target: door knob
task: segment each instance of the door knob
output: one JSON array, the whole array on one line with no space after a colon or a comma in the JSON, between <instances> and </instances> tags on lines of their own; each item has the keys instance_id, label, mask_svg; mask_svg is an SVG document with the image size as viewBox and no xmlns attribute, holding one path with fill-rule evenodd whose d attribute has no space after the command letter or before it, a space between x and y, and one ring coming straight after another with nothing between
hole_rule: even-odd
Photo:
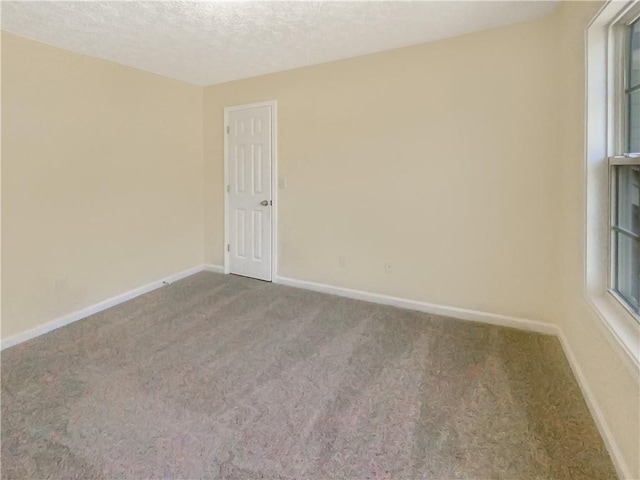
<instances>
[{"instance_id":1,"label":"door knob","mask_svg":"<svg viewBox=\"0 0 640 480\"><path fill-rule=\"evenodd\" d=\"M269 201L268 200L264 200L260 202L260 205L264 206L268 206L269 205Z\"/></svg>"}]
</instances>

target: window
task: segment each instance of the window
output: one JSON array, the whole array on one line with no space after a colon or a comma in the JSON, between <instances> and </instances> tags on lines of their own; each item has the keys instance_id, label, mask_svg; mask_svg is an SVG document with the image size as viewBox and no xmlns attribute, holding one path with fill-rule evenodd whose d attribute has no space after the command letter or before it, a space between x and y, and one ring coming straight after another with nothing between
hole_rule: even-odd
<instances>
[{"instance_id":1,"label":"window","mask_svg":"<svg viewBox=\"0 0 640 480\"><path fill-rule=\"evenodd\" d=\"M640 368L640 317L638 313L639 279L638 226L638 181L639 157L632 154L638 152L640 136L640 114L638 102L640 77L639 60L640 0L630 2L606 2L588 26L586 34L586 82L585 193L584 242L585 264L584 277L585 297L607 333L622 361L636 374Z\"/></svg>"},{"instance_id":2,"label":"window","mask_svg":"<svg viewBox=\"0 0 640 480\"><path fill-rule=\"evenodd\" d=\"M616 57L619 92L615 115L614 132L615 156L609 158L611 185L611 272L610 287L612 292L632 314L636 320L640 322L640 18L640 11L635 8L617 23L614 32L618 37L618 50Z\"/></svg>"}]
</instances>

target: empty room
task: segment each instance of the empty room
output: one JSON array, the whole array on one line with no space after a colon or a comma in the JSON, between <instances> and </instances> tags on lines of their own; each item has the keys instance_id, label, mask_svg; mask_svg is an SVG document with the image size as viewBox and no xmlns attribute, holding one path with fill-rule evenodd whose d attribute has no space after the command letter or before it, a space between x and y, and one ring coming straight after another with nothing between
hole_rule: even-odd
<instances>
[{"instance_id":1,"label":"empty room","mask_svg":"<svg viewBox=\"0 0 640 480\"><path fill-rule=\"evenodd\" d=\"M468 479L640 479L640 1L228 1L1 1L1 479Z\"/></svg>"}]
</instances>

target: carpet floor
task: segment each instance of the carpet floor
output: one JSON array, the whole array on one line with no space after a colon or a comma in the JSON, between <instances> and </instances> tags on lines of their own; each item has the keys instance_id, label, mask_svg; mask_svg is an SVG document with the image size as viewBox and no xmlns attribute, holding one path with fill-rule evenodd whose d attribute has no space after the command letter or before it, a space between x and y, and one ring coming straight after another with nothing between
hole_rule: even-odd
<instances>
[{"instance_id":1,"label":"carpet floor","mask_svg":"<svg viewBox=\"0 0 640 480\"><path fill-rule=\"evenodd\" d=\"M203 272L2 352L1 377L2 479L392 479L615 479L614 469L557 339L553 337L419 313L237 277Z\"/></svg>"}]
</instances>

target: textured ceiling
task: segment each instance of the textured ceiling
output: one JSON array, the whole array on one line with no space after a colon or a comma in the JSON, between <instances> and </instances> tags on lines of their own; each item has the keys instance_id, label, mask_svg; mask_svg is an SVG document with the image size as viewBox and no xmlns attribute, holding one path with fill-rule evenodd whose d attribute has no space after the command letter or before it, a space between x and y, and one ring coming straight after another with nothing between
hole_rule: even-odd
<instances>
[{"instance_id":1,"label":"textured ceiling","mask_svg":"<svg viewBox=\"0 0 640 480\"><path fill-rule=\"evenodd\" d=\"M534 2L507 1L441 2L254 2L132 1L16 2L2 1L2 29L41 42L200 85L208 85L421 43L540 17L553 12L559 3L554 1Z\"/></svg>"}]
</instances>

